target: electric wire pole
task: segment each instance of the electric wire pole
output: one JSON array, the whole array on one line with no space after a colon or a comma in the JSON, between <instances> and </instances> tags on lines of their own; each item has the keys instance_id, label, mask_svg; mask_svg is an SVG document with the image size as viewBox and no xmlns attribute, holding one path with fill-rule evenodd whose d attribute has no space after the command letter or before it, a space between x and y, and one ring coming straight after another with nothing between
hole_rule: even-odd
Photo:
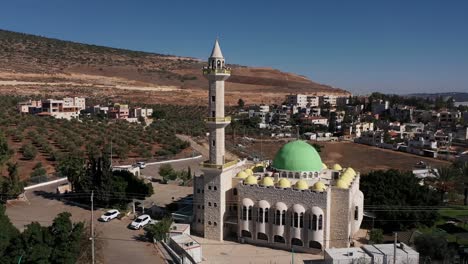
<instances>
[{"instance_id":1,"label":"electric wire pole","mask_svg":"<svg viewBox=\"0 0 468 264\"><path fill-rule=\"evenodd\" d=\"M90 236L92 251L92 264L96 263L95 262L95 255L94 238L94 204L93 200L94 196L94 191L92 191L91 196L91 238Z\"/></svg>"},{"instance_id":2,"label":"electric wire pole","mask_svg":"<svg viewBox=\"0 0 468 264\"><path fill-rule=\"evenodd\" d=\"M394 235L394 253L393 264L396 264L397 248L397 232L395 232Z\"/></svg>"}]
</instances>

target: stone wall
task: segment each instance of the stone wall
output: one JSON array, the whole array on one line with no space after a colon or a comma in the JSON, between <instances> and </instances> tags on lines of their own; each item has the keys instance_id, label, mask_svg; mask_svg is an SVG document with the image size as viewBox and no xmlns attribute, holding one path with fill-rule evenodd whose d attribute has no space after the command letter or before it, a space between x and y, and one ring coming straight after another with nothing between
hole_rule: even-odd
<instances>
[{"instance_id":1,"label":"stone wall","mask_svg":"<svg viewBox=\"0 0 468 264\"><path fill-rule=\"evenodd\" d=\"M327 226L329 215L327 203L331 200L329 191L321 192L317 192L309 190L295 190L290 188L286 189L271 187L264 187L257 185L246 185L240 184L237 186L239 195L238 199L239 203L238 210L238 222L241 223L242 201L243 198L250 198L254 203L254 207L252 211L252 223L256 222L257 213L256 206L260 200L266 200L270 205L269 216L269 220L265 231L268 237L268 241L257 240L257 225L253 224L249 225L251 229L252 239L247 239L248 243L266 245L286 249L291 249L291 229L292 207L296 204L302 205L306 211L304 217L304 224L301 233L302 240L305 247L299 247L295 246L295 249L306 252L315 252L316 250L308 248L309 240L309 232L310 210L315 206L320 208L324 211L323 228L324 236L323 241L327 241L329 235ZM274 243L274 220L275 204L279 202L284 203L288 209L286 217L286 223L284 227L284 236L286 243L285 245ZM239 225L239 235L241 232L241 225Z\"/></svg>"}]
</instances>

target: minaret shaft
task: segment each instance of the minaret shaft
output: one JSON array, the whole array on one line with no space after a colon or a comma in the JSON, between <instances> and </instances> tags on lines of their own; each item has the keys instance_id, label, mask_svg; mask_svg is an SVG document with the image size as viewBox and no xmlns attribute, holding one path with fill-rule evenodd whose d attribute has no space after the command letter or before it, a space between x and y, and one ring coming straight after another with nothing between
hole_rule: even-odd
<instances>
[{"instance_id":1,"label":"minaret shaft","mask_svg":"<svg viewBox=\"0 0 468 264\"><path fill-rule=\"evenodd\" d=\"M208 61L208 66L204 68L204 76L209 80L209 89L208 116L207 121L209 132L209 163L213 165L221 165L225 164L225 127L230 123L230 119L225 117L224 94L224 81L230 77L230 70L225 67L225 62L218 42L216 41L211 55Z\"/></svg>"}]
</instances>

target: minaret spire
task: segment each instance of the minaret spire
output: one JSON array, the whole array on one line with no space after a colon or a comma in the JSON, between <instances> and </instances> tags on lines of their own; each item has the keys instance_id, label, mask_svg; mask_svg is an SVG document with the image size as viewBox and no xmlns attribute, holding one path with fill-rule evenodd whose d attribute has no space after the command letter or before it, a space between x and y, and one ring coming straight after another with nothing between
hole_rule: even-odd
<instances>
[{"instance_id":1,"label":"minaret spire","mask_svg":"<svg viewBox=\"0 0 468 264\"><path fill-rule=\"evenodd\" d=\"M212 51L210 58L224 58L221 51L221 47L220 49L218 38L216 38Z\"/></svg>"}]
</instances>

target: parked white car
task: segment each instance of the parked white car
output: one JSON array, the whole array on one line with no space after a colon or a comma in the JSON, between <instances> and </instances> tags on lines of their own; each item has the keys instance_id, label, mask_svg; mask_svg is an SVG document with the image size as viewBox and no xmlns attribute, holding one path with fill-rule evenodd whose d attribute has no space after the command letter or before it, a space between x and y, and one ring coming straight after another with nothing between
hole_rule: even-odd
<instances>
[{"instance_id":1,"label":"parked white car","mask_svg":"<svg viewBox=\"0 0 468 264\"><path fill-rule=\"evenodd\" d=\"M152 221L150 216L145 214L143 215L142 215L137 218L131 223L129 227L132 229L136 229L134 230L140 229L148 224Z\"/></svg>"},{"instance_id":2,"label":"parked white car","mask_svg":"<svg viewBox=\"0 0 468 264\"><path fill-rule=\"evenodd\" d=\"M99 220L104 221L102 222L107 222L118 217L119 213L120 214L118 210L114 209L108 211L99 218Z\"/></svg>"},{"instance_id":3,"label":"parked white car","mask_svg":"<svg viewBox=\"0 0 468 264\"><path fill-rule=\"evenodd\" d=\"M136 165L141 169L147 168L146 167L146 163L144 162L137 162Z\"/></svg>"}]
</instances>

